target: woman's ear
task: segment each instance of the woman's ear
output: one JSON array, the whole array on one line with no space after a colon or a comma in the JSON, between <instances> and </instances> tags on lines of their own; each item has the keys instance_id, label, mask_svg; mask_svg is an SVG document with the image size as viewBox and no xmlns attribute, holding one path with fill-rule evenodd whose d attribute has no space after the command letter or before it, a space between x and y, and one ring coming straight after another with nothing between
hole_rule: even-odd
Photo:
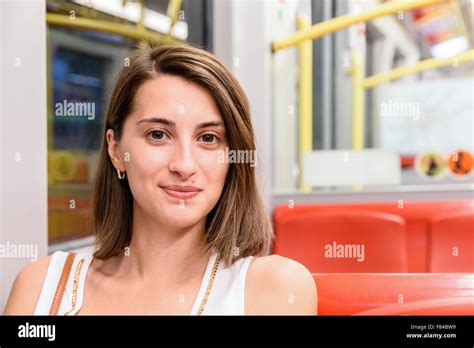
<instances>
[{"instance_id":1,"label":"woman's ear","mask_svg":"<svg viewBox=\"0 0 474 348\"><path fill-rule=\"evenodd\" d=\"M108 145L108 153L115 168L121 171L125 171L125 167L121 159L120 152L119 154L118 144L115 138L113 129L108 129L106 133L106 138Z\"/></svg>"}]
</instances>

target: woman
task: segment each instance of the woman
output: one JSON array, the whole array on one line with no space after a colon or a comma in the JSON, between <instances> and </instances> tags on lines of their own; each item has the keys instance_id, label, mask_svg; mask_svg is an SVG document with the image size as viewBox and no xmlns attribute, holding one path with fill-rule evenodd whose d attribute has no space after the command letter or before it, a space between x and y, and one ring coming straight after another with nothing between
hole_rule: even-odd
<instances>
[{"instance_id":1,"label":"woman","mask_svg":"<svg viewBox=\"0 0 474 348\"><path fill-rule=\"evenodd\" d=\"M61 252L26 266L16 278L5 310L6 314L244 314L316 314L317 300L315 283L309 271L299 263L276 255L264 256L274 235L257 187L254 163L248 163L249 154L256 152L248 100L236 79L212 54L194 47L183 45L152 47L139 51L122 70L110 100L94 192L93 227L97 243L95 255L71 255ZM245 154L244 159L227 155Z\"/></svg>"}]
</instances>

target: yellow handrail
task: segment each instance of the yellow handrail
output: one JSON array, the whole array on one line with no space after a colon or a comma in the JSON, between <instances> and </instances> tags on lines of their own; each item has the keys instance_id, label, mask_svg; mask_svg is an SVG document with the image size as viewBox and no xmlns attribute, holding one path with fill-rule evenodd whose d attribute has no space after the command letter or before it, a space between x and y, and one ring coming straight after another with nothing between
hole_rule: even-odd
<instances>
[{"instance_id":1,"label":"yellow handrail","mask_svg":"<svg viewBox=\"0 0 474 348\"><path fill-rule=\"evenodd\" d=\"M304 66L311 55L305 52L305 45L311 44L311 40L317 39L327 34L335 32L357 23L367 22L375 18L431 5L444 3L452 0L393 0L389 2L383 3L372 9L358 14L349 14L334 18L311 26L307 25L301 25L302 21L298 19L298 32L287 38L272 43L272 52L274 52L299 45L300 53L300 143L299 149L300 173L299 185L301 190L306 190L302 180L303 176L302 159L305 152L312 150L312 110L309 115L307 111L312 109L306 105L312 96L307 95L308 91L312 91L312 73L307 73L311 67ZM405 75L448 65L474 60L474 49L457 56L444 59L428 59L408 67L401 67L390 71L365 78L363 59L359 51L352 51L352 66L350 71L353 76L353 94L352 98L353 112L353 122L352 143L353 149L362 149L364 134L364 99L365 89L373 87L378 84L399 78ZM308 135L311 137L308 142Z\"/></svg>"},{"instance_id":2,"label":"yellow handrail","mask_svg":"<svg viewBox=\"0 0 474 348\"><path fill-rule=\"evenodd\" d=\"M427 59L410 66L399 67L389 71L367 77L364 81L364 88L367 89L372 88L377 85L382 83L400 78L406 75L417 73L423 71L462 63L470 61L474 61L474 48L459 55L443 59Z\"/></svg>"},{"instance_id":3,"label":"yellow handrail","mask_svg":"<svg viewBox=\"0 0 474 348\"><path fill-rule=\"evenodd\" d=\"M442 3L450 0L395 0L381 4L374 8L358 14L348 14L325 21L314 25L304 30L300 30L288 38L273 42L272 48L274 52L290 47L295 46L306 40L314 40L328 34L348 27L357 23L367 22L375 18L396 13L402 11L406 11L430 5L431 4Z\"/></svg>"},{"instance_id":4,"label":"yellow handrail","mask_svg":"<svg viewBox=\"0 0 474 348\"><path fill-rule=\"evenodd\" d=\"M182 0L170 0L168 6L167 10L167 14L170 18L171 22L170 21L170 26L168 34L171 34L172 30L178 19L179 14L182 4Z\"/></svg>"},{"instance_id":5,"label":"yellow handrail","mask_svg":"<svg viewBox=\"0 0 474 348\"><path fill-rule=\"evenodd\" d=\"M299 184L300 190L306 192L310 191L309 187L305 186L303 178L303 158L304 154L312 151L312 40L306 40L305 42L301 42L299 46L299 63L300 67L299 72L299 79L300 83L299 90L299 110L300 114L299 121L300 136L299 143L299 152L300 156L299 160L300 166ZM303 16L297 16L297 25L298 29L302 30L310 26L309 20Z\"/></svg>"},{"instance_id":6,"label":"yellow handrail","mask_svg":"<svg viewBox=\"0 0 474 348\"><path fill-rule=\"evenodd\" d=\"M177 43L182 41L167 35L164 35L148 30L121 24L86 18L78 17L71 19L68 15L64 15L51 13L47 13L46 16L47 24L65 27L105 32L122 36L138 40L143 40L165 44Z\"/></svg>"},{"instance_id":7,"label":"yellow handrail","mask_svg":"<svg viewBox=\"0 0 474 348\"><path fill-rule=\"evenodd\" d=\"M351 70L353 86L352 101L352 106L353 110L352 117L352 148L355 150L362 150L364 146L364 113L365 97L364 80L365 72L362 54L358 50L353 50L352 55L352 63Z\"/></svg>"},{"instance_id":8,"label":"yellow handrail","mask_svg":"<svg viewBox=\"0 0 474 348\"><path fill-rule=\"evenodd\" d=\"M141 33L145 32L146 30L144 23L145 15L145 9L144 0L139 0L138 5L139 3L139 19L136 27L138 32ZM146 47L147 43L146 41L142 40L141 40L139 46L142 49Z\"/></svg>"}]
</instances>

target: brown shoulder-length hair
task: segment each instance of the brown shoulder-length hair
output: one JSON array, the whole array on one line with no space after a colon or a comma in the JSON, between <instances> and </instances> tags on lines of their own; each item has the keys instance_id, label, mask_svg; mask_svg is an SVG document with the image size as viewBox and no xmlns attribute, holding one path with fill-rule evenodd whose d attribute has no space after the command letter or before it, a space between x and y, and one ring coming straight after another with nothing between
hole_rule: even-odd
<instances>
[{"instance_id":1,"label":"brown shoulder-length hair","mask_svg":"<svg viewBox=\"0 0 474 348\"><path fill-rule=\"evenodd\" d=\"M140 49L131 57L129 65L122 68L110 99L99 156L98 169L94 188L93 201L92 229L96 236L96 250L93 256L99 259L107 259L124 251L131 241L133 209L133 198L127 180L120 180L108 154L106 135L107 129L113 129L117 142L121 139L125 120L132 111L134 98L139 87L146 81L165 75L175 75L204 87L216 101L226 126L229 150L256 150L249 105L243 89L227 68L212 54L202 49L187 45L172 46L168 45ZM272 227L257 184L255 168L247 163L230 163L228 172L221 196L215 206L207 216L205 228L207 248L218 252L226 265L230 265L241 257L260 254L267 251L273 237Z\"/></svg>"}]
</instances>

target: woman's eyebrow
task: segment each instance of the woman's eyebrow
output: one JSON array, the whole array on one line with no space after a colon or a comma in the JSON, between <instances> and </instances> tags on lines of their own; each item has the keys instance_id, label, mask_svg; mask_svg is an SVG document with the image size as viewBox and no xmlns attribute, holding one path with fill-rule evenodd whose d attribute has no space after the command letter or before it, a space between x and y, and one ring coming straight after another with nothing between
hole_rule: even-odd
<instances>
[{"instance_id":1,"label":"woman's eyebrow","mask_svg":"<svg viewBox=\"0 0 474 348\"><path fill-rule=\"evenodd\" d=\"M207 127L220 126L224 126L224 123L220 121L212 121L210 122L205 122L200 124L196 126L196 129L207 128Z\"/></svg>"},{"instance_id":2,"label":"woman's eyebrow","mask_svg":"<svg viewBox=\"0 0 474 348\"><path fill-rule=\"evenodd\" d=\"M176 126L176 123L174 121L164 118L158 118L155 117L151 118L144 118L137 122L137 125L147 122L148 123L161 123L166 125L172 127Z\"/></svg>"},{"instance_id":3,"label":"woman's eyebrow","mask_svg":"<svg viewBox=\"0 0 474 348\"><path fill-rule=\"evenodd\" d=\"M142 123L160 123L171 127L175 127L176 125L177 124L173 121L165 118L151 117L153 118L146 118L142 119L137 122L137 126ZM224 123L220 121L211 121L207 122L201 123L196 126L196 129L200 129L210 127L220 126L224 126Z\"/></svg>"}]
</instances>

